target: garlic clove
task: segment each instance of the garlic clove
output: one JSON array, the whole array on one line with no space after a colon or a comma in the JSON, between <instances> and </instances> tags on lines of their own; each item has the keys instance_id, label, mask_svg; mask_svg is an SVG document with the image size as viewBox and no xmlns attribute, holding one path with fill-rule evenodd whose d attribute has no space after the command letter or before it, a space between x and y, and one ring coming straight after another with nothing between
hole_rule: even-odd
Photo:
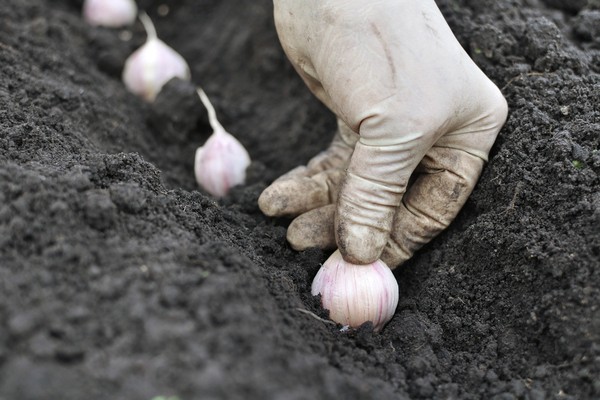
<instances>
[{"instance_id":1,"label":"garlic clove","mask_svg":"<svg viewBox=\"0 0 600 400\"><path fill-rule=\"evenodd\" d=\"M125 63L122 79L128 90L149 102L152 102L166 83L173 78L177 77L189 81L191 77L190 69L185 59L174 50L159 39L157 38L155 29L149 17L145 14L140 14L140 19L144 25L148 36L146 43L129 56Z\"/></svg>"},{"instance_id":2,"label":"garlic clove","mask_svg":"<svg viewBox=\"0 0 600 400\"><path fill-rule=\"evenodd\" d=\"M210 125L213 129L213 133L202 147L198 148L196 152L194 170L197 183L215 197L222 197L227 194L230 188L245 183L246 171L251 162L249 154L240 142L223 128L216 116L215 110L207 95L202 89L198 88L197 93L207 110Z\"/></svg>"},{"instance_id":3,"label":"garlic clove","mask_svg":"<svg viewBox=\"0 0 600 400\"><path fill-rule=\"evenodd\" d=\"M132 24L135 20L137 16L137 6L134 0L85 0L83 4L83 17L85 21L91 25L98 26L102 26L112 28L116 28Z\"/></svg>"},{"instance_id":4,"label":"garlic clove","mask_svg":"<svg viewBox=\"0 0 600 400\"><path fill-rule=\"evenodd\" d=\"M164 85L171 79L176 77L186 80L190 80L190 70L185 60L181 56L159 39L150 40L136 51L127 59L123 73L123 80L128 90L149 102L153 102Z\"/></svg>"},{"instance_id":5,"label":"garlic clove","mask_svg":"<svg viewBox=\"0 0 600 400\"><path fill-rule=\"evenodd\" d=\"M194 171L197 183L213 196L217 197L221 197L225 196L231 187L245 183L246 170L250 163L250 156L241 143L230 134L224 130L218 130L213 133L204 145L196 150Z\"/></svg>"},{"instance_id":6,"label":"garlic clove","mask_svg":"<svg viewBox=\"0 0 600 400\"><path fill-rule=\"evenodd\" d=\"M380 331L383 327L394 315L399 299L399 289L395 277L386 264L379 260L367 265L356 265L345 261L337 249L322 266L313 280L311 292L314 296L320 294L323 308L329 310L329 318L338 323L355 328L370 320L373 324L375 331Z\"/></svg>"}]
</instances>

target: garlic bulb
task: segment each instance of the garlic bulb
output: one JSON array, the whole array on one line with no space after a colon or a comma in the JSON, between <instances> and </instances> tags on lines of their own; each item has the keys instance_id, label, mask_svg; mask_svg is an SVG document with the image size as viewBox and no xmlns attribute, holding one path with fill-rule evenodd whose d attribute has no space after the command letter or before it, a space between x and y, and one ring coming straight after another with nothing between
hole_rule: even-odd
<instances>
[{"instance_id":1,"label":"garlic bulb","mask_svg":"<svg viewBox=\"0 0 600 400\"><path fill-rule=\"evenodd\" d=\"M371 264L365 265L350 264L343 259L340 252L336 250L322 266L313 280L311 292L314 296L320 294L323 308L329 310L329 317L334 321L343 325L355 328L368 321L372 321L375 331L379 331L393 316L399 300L399 289L394 275L384 262L378 260Z\"/></svg>"},{"instance_id":2,"label":"garlic bulb","mask_svg":"<svg viewBox=\"0 0 600 400\"><path fill-rule=\"evenodd\" d=\"M83 16L85 21L91 25L102 26L112 28L120 27L131 24L135 21L137 14L137 6L134 0L85 0L83 4Z\"/></svg>"},{"instance_id":3,"label":"garlic bulb","mask_svg":"<svg viewBox=\"0 0 600 400\"><path fill-rule=\"evenodd\" d=\"M147 33L147 39L145 44L127 58L123 72L122 79L128 90L150 102L154 100L162 88L170 79L178 77L184 80L190 80L191 75L189 67L184 58L158 38L153 23L145 13L141 13L140 18Z\"/></svg>"},{"instance_id":4,"label":"garlic bulb","mask_svg":"<svg viewBox=\"0 0 600 400\"><path fill-rule=\"evenodd\" d=\"M223 128L217 119L215 111L210 101L202 89L198 89L198 95L208 111L209 121L213 129L213 133L204 145L196 149L194 170L197 183L215 197L221 197L227 194L230 188L245 182L246 170L250 163L250 156L242 144Z\"/></svg>"}]
</instances>

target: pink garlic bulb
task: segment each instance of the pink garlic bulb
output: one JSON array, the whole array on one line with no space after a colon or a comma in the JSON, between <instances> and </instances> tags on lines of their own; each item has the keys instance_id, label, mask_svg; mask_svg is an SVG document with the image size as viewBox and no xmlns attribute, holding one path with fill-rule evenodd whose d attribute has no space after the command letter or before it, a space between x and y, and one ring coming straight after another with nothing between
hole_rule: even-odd
<instances>
[{"instance_id":1,"label":"pink garlic bulb","mask_svg":"<svg viewBox=\"0 0 600 400\"><path fill-rule=\"evenodd\" d=\"M198 95L208 111L209 119L213 132L205 144L196 150L194 170L197 183L215 197L224 197L231 187L245 183L246 171L251 162L249 154L240 142L223 128L217 119L214 108L203 90L198 88Z\"/></svg>"},{"instance_id":2,"label":"pink garlic bulb","mask_svg":"<svg viewBox=\"0 0 600 400\"><path fill-rule=\"evenodd\" d=\"M135 20L137 15L137 6L134 0L85 0L83 4L83 16L85 21L91 25L98 26L102 26L112 28L116 28L132 24Z\"/></svg>"},{"instance_id":3,"label":"pink garlic bulb","mask_svg":"<svg viewBox=\"0 0 600 400\"><path fill-rule=\"evenodd\" d=\"M128 90L135 94L140 96L148 102L152 102L166 83L173 78L177 77L186 80L190 80L191 76L190 70L188 65L184 58L158 38L153 23L145 13L141 13L140 18L147 33L147 39L145 44L129 56L126 60L122 76L123 81Z\"/></svg>"},{"instance_id":4,"label":"pink garlic bulb","mask_svg":"<svg viewBox=\"0 0 600 400\"><path fill-rule=\"evenodd\" d=\"M338 323L355 328L368 321L372 321L375 331L380 331L383 327L394 315L399 299L399 288L393 273L383 261L379 260L367 265L355 265L344 261L340 252L336 250L322 266L313 280L311 292L314 296L320 294L323 308L329 310L329 318Z\"/></svg>"}]
</instances>

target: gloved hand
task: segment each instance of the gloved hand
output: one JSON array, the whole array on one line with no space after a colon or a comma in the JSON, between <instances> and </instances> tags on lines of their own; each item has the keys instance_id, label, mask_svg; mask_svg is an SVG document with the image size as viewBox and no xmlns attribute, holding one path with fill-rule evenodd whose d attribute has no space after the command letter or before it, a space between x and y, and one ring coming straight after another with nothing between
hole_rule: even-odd
<instances>
[{"instance_id":1,"label":"gloved hand","mask_svg":"<svg viewBox=\"0 0 600 400\"><path fill-rule=\"evenodd\" d=\"M338 131L329 149L312 159L306 167L299 167L278 179L261 194L258 206L269 216L299 215L288 228L288 240L297 251L314 246L325 248L338 246L345 260L355 264L366 264L380 258L393 268L410 258L415 251L449 225L466 201L476 183L495 139L507 116L506 101L499 90L474 63L458 43L433 0L274 0L276 27L283 49L308 87L338 118Z\"/></svg>"}]
</instances>

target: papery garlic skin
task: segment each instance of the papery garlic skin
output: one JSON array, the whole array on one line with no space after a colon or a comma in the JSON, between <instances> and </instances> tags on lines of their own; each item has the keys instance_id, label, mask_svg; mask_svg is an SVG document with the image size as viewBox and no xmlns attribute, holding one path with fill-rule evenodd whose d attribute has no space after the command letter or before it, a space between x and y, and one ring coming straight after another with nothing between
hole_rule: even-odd
<instances>
[{"instance_id":1,"label":"papery garlic skin","mask_svg":"<svg viewBox=\"0 0 600 400\"><path fill-rule=\"evenodd\" d=\"M323 265L313 280L311 291L312 295L321 295L321 302L324 309L329 310L330 319L340 324L355 328L370 320L373 324L375 331L380 331L383 327L394 315L399 299L399 288L393 273L383 261L379 260L367 265L356 265L345 262L337 249Z\"/></svg>"},{"instance_id":2,"label":"papery garlic skin","mask_svg":"<svg viewBox=\"0 0 600 400\"><path fill-rule=\"evenodd\" d=\"M216 116L216 112L206 93L201 88L197 88L197 94L207 110L209 122L213 129L213 133L202 147L196 149L194 170L197 183L215 197L224 197L231 187L245 183L246 171L251 162L249 154L240 142L223 128Z\"/></svg>"},{"instance_id":3,"label":"papery garlic skin","mask_svg":"<svg viewBox=\"0 0 600 400\"><path fill-rule=\"evenodd\" d=\"M155 29L149 17L145 14L141 14L140 19L143 23L148 36L146 43L129 56L126 60L122 76L122 80L129 91L141 97L148 102L152 102L166 83L173 78L177 77L181 79L189 81L191 77L191 73L188 65L184 58L173 49L157 38Z\"/></svg>"},{"instance_id":4,"label":"papery garlic skin","mask_svg":"<svg viewBox=\"0 0 600 400\"><path fill-rule=\"evenodd\" d=\"M175 51L159 39L150 40L131 55L126 61L123 73L123 80L128 90L149 102L153 102L164 85L171 79L176 77L189 81L191 76L189 68L185 60Z\"/></svg>"},{"instance_id":5,"label":"papery garlic skin","mask_svg":"<svg viewBox=\"0 0 600 400\"><path fill-rule=\"evenodd\" d=\"M85 0L83 4L83 9L82 13L84 19L88 24L96 26L102 26L112 28L116 28L132 24L135 20L137 16L137 6L134 0Z\"/></svg>"},{"instance_id":6,"label":"papery garlic skin","mask_svg":"<svg viewBox=\"0 0 600 400\"><path fill-rule=\"evenodd\" d=\"M221 197L225 196L231 187L242 184L245 182L247 168L251 162L249 154L240 142L227 132L223 130L218 130L211 135L204 145L196 150L194 170L197 183L213 196L217 197Z\"/></svg>"}]
</instances>

